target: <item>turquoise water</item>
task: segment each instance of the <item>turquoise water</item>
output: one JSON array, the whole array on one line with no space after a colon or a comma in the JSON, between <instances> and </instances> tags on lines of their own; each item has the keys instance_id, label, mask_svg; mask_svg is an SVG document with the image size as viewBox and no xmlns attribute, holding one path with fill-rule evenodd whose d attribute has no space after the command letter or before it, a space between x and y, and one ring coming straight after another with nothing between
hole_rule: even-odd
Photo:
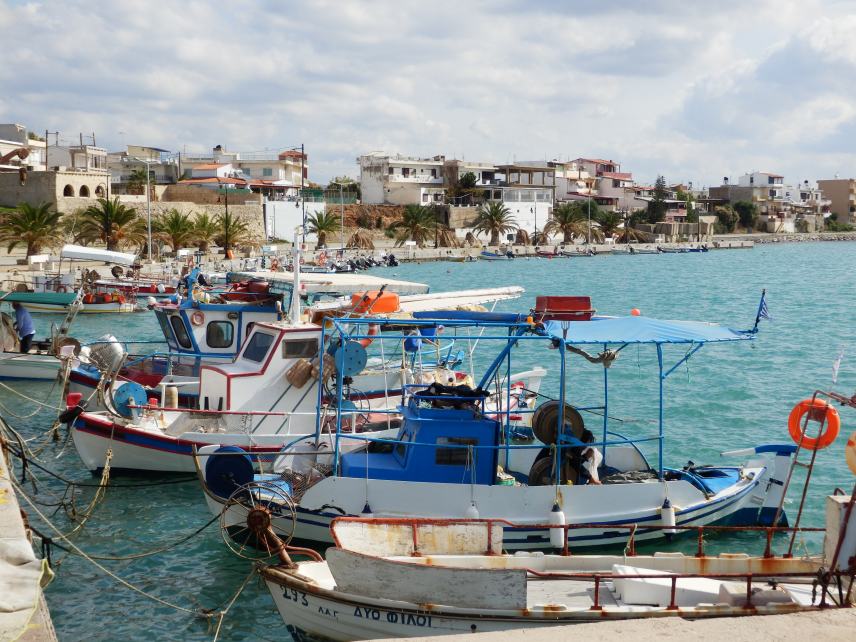
<instances>
[{"instance_id":1,"label":"turquoise water","mask_svg":"<svg viewBox=\"0 0 856 642\"><path fill-rule=\"evenodd\" d=\"M518 310L531 308L536 294L587 294L600 313L622 315L635 307L651 317L717 321L738 328L751 328L762 288L766 288L772 322L764 322L757 341L705 347L667 379L666 387L666 465L681 466L690 458L697 463L726 463L719 452L761 443L789 442L785 421L793 404L818 389L831 387L832 363L842 348L846 353L835 389L850 394L856 389L856 334L851 273L856 266L856 245L849 243L783 244L703 254L625 256L500 262L408 264L374 273L429 283L434 291L519 284L527 290L522 300L500 303L497 309ZM204 640L212 636L207 621L161 606L123 588L87 562L54 549L54 560L63 558L46 596L61 640L175 639ZM111 489L75 542L88 553L118 556L165 546L204 525L211 519L195 481L133 489ZM189 608L217 608L230 599L250 569L249 562L237 559L224 547L215 523L185 544L161 554L134 561L104 562L113 572L164 600ZM645 436L656 433L656 354L652 348L627 348L609 371L611 430L628 435ZM254 580L249 583L223 623L220 640L270 640L288 638L267 591ZM822 497L838 486L850 490L854 480L844 461L842 439L818 455L803 525L823 526ZM79 318L73 335L90 340L110 331L123 339L158 339L157 324L150 313ZM602 391L601 369L573 357L568 392L576 404L600 403ZM50 444L41 456L51 469L84 484L95 481L81 466L72 445ZM27 437L36 437L51 424L51 413L21 420L8 413L28 414L33 408L3 391L4 417ZM514 350L515 367L554 366L555 354L527 346ZM757 548L758 537L712 538L711 550ZM51 505L66 486L41 474L38 500ZM20 388L38 399L50 393L51 385L28 383ZM841 409L844 435L856 427L856 410ZM78 489L76 506L85 507L94 489ZM36 316L39 335L58 317ZM666 363L680 359L686 349L666 349ZM72 525L61 509L52 519L65 530ZM171 481L167 478L123 479L117 483ZM819 538L805 537L805 547L816 552ZM50 530L29 509L30 518L44 533ZM797 475L790 496L797 499L802 476ZM674 546L692 550L693 543L684 541ZM57 508L42 506L49 516Z\"/></svg>"}]
</instances>

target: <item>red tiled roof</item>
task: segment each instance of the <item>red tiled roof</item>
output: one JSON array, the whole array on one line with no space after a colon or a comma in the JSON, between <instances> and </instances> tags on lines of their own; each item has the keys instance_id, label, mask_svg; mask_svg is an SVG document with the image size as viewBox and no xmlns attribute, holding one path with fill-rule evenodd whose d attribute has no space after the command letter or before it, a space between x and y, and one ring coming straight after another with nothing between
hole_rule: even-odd
<instances>
[{"instance_id":1,"label":"red tiled roof","mask_svg":"<svg viewBox=\"0 0 856 642\"><path fill-rule=\"evenodd\" d=\"M305 155L298 151L292 150L288 150L280 153L278 158L281 160L288 158L294 158L298 160L305 156Z\"/></svg>"},{"instance_id":2,"label":"red tiled roof","mask_svg":"<svg viewBox=\"0 0 856 642\"><path fill-rule=\"evenodd\" d=\"M206 170L217 169L224 166L223 164L217 163L207 163L209 164L196 165L191 169L199 169Z\"/></svg>"},{"instance_id":3,"label":"red tiled roof","mask_svg":"<svg viewBox=\"0 0 856 642\"><path fill-rule=\"evenodd\" d=\"M600 175L605 178L615 179L622 180L632 180L632 173L622 172L604 172Z\"/></svg>"}]
</instances>

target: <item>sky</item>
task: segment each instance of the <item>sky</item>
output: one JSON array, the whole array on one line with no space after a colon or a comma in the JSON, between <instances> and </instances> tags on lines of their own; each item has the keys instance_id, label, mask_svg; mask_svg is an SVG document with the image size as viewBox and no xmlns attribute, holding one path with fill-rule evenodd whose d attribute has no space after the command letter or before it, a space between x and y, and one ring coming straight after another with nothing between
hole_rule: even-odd
<instances>
[{"instance_id":1,"label":"sky","mask_svg":"<svg viewBox=\"0 0 856 642\"><path fill-rule=\"evenodd\" d=\"M662 174L671 183L692 181L699 188L755 170L783 173L789 183L856 174L856 1L778 0L700 2L663 0L565 1L530 0L395 2L233 0L229 2L110 0L31 2L0 0L0 122L19 122L34 131L60 131L60 141L76 142L81 132L112 152L132 143L189 152L208 151L218 143L233 151L280 150L305 143L312 180L323 183L340 174L358 178L357 156L374 151L499 163L591 157L615 160L642 185Z\"/></svg>"}]
</instances>

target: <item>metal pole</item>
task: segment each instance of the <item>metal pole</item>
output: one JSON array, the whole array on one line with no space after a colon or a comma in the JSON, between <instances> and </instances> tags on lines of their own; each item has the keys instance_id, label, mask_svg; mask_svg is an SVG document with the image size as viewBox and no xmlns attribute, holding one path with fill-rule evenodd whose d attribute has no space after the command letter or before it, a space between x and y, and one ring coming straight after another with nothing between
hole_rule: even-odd
<instances>
[{"instance_id":1,"label":"metal pole","mask_svg":"<svg viewBox=\"0 0 856 642\"><path fill-rule=\"evenodd\" d=\"M150 178L149 162L145 161L147 178L146 183L147 209L147 228L148 262L152 263L152 242L151 219L151 201Z\"/></svg>"},{"instance_id":2,"label":"metal pole","mask_svg":"<svg viewBox=\"0 0 856 642\"><path fill-rule=\"evenodd\" d=\"M340 236L341 238L341 247L343 251L345 247L344 238L344 213L343 190L343 185L339 182L340 192L340 202L341 224Z\"/></svg>"},{"instance_id":3,"label":"metal pole","mask_svg":"<svg viewBox=\"0 0 856 642\"><path fill-rule=\"evenodd\" d=\"M589 198L587 202L588 215L587 238L587 245L590 245L591 229L591 212L590 208L591 202L591 194L589 194Z\"/></svg>"},{"instance_id":4,"label":"metal pole","mask_svg":"<svg viewBox=\"0 0 856 642\"><path fill-rule=\"evenodd\" d=\"M301 241L305 243L306 216L305 205L304 183L305 165L305 159L304 144L301 144L301 186L300 197L302 208L302 234Z\"/></svg>"}]
</instances>

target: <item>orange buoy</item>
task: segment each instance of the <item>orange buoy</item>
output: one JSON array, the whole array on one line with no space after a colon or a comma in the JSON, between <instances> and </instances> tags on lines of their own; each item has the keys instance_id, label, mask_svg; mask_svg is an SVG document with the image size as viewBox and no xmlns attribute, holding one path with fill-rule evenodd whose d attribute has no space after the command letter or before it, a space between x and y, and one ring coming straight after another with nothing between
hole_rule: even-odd
<instances>
[{"instance_id":1,"label":"orange buoy","mask_svg":"<svg viewBox=\"0 0 856 642\"><path fill-rule=\"evenodd\" d=\"M631 311L631 315L634 316L641 316L641 311L637 308L633 308Z\"/></svg>"},{"instance_id":2,"label":"orange buoy","mask_svg":"<svg viewBox=\"0 0 856 642\"><path fill-rule=\"evenodd\" d=\"M828 447L838 436L840 429L840 418L837 410L824 400L816 399L805 399L796 404L789 415L788 428L791 437L798 445L811 450L818 450ZM820 434L816 437L803 436L802 419L809 412L809 420L821 422L822 426Z\"/></svg>"},{"instance_id":3,"label":"orange buoy","mask_svg":"<svg viewBox=\"0 0 856 642\"><path fill-rule=\"evenodd\" d=\"M351 298L352 314L361 314L367 312L375 314L389 313L398 311L400 302L398 294L391 292L369 291L366 292L353 294Z\"/></svg>"},{"instance_id":4,"label":"orange buoy","mask_svg":"<svg viewBox=\"0 0 856 642\"><path fill-rule=\"evenodd\" d=\"M205 320L205 314L201 311L198 310L193 312L190 318L191 322L194 326L202 326Z\"/></svg>"},{"instance_id":5,"label":"orange buoy","mask_svg":"<svg viewBox=\"0 0 856 642\"><path fill-rule=\"evenodd\" d=\"M372 342L372 336L376 336L378 334L379 328L377 324L369 324L367 334L370 336L357 340L366 349Z\"/></svg>"}]
</instances>

